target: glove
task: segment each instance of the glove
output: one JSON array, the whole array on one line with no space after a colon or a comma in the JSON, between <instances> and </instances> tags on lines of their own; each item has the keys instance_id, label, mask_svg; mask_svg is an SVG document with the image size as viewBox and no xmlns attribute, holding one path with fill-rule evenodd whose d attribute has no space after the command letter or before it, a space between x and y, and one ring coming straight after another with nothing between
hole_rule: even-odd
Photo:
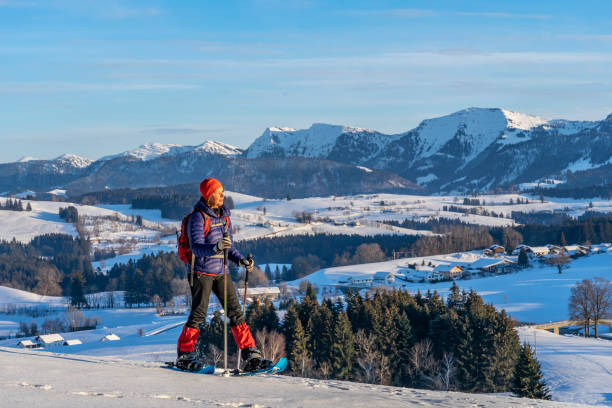
<instances>
[{"instance_id":1,"label":"glove","mask_svg":"<svg viewBox=\"0 0 612 408\"><path fill-rule=\"evenodd\" d=\"M245 268L248 274L249 274L254 267L254 261L255 260L251 259L242 258L239 262L240 266L246 267Z\"/></svg>"},{"instance_id":2,"label":"glove","mask_svg":"<svg viewBox=\"0 0 612 408\"><path fill-rule=\"evenodd\" d=\"M217 253L222 252L223 250L231 248L232 243L230 238L228 234L227 234L223 236L225 237L221 240L216 243L214 248Z\"/></svg>"}]
</instances>

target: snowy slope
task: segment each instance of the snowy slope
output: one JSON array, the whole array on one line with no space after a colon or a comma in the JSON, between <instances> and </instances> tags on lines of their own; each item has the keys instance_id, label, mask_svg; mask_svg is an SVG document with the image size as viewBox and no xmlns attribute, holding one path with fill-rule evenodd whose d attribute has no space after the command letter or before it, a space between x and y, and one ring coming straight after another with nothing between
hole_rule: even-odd
<instances>
[{"instance_id":1,"label":"snowy slope","mask_svg":"<svg viewBox=\"0 0 612 408\"><path fill-rule=\"evenodd\" d=\"M282 376L264 376L237 378L230 378L175 372L159 367L159 363L152 363L120 360L115 358L73 356L54 353L0 348L0 359L4 368L0 372L3 401L7 406L20 407L50 406L71 408L94 407L128 407L139 408L199 406L250 407L320 407L324 406L345 407L449 407L455 408L504 406L521 407L579 407L583 405L521 399L515 397L430 391L328 380L319 380Z\"/></svg>"},{"instance_id":2,"label":"snowy slope","mask_svg":"<svg viewBox=\"0 0 612 408\"><path fill-rule=\"evenodd\" d=\"M554 399L562 401L574 401L578 403L612 405L612 341L599 339L555 335L547 331L524 327L518 329L521 340L535 346L545 379L552 390Z\"/></svg>"}]
</instances>

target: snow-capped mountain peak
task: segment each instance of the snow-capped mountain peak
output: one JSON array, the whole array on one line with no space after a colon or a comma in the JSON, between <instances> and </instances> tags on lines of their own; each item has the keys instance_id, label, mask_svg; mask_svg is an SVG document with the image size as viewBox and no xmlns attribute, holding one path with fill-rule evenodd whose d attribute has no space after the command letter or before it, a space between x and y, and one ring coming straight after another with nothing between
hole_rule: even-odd
<instances>
[{"instance_id":1,"label":"snow-capped mountain peak","mask_svg":"<svg viewBox=\"0 0 612 408\"><path fill-rule=\"evenodd\" d=\"M270 156L277 156L281 157L290 156L317 157L327 157L333 149L339 137L344 134L350 134L354 135L366 133L377 134L377 132L370 130L357 127L319 123L314 123L309 128L297 130L287 127L279 127L275 126L266 128L262 135L253 142L247 151L247 157L250 158Z\"/></svg>"},{"instance_id":2,"label":"snow-capped mountain peak","mask_svg":"<svg viewBox=\"0 0 612 408\"><path fill-rule=\"evenodd\" d=\"M93 161L89 159L79 156L71 154L63 154L50 161L64 165L68 165L72 167L83 168L89 166Z\"/></svg>"},{"instance_id":3,"label":"snow-capped mountain peak","mask_svg":"<svg viewBox=\"0 0 612 408\"><path fill-rule=\"evenodd\" d=\"M18 160L17 159L17 163L24 163L32 161L36 161L41 160L41 159L28 156L24 156Z\"/></svg>"},{"instance_id":4,"label":"snow-capped mountain peak","mask_svg":"<svg viewBox=\"0 0 612 408\"><path fill-rule=\"evenodd\" d=\"M550 120L540 117L522 113L504 109L501 110L507 120L508 126L510 128L525 130L529 130L535 127L547 124Z\"/></svg>"},{"instance_id":5,"label":"snow-capped mountain peak","mask_svg":"<svg viewBox=\"0 0 612 408\"><path fill-rule=\"evenodd\" d=\"M148 143L140 146L139 148L113 155L103 157L98 161L105 161L121 157L132 157L144 161L148 161L156 159L162 156L172 156L177 155L191 151L204 151L210 153L226 155L237 155L243 152L239 149L230 145L214 141L207 141L197 146L186 146L174 144Z\"/></svg>"},{"instance_id":6,"label":"snow-capped mountain peak","mask_svg":"<svg viewBox=\"0 0 612 408\"><path fill-rule=\"evenodd\" d=\"M127 151L118 154L102 157L99 161L105 161L120 157L126 157L130 156L143 161L155 159L163 155L180 153L184 151L185 147L181 145L175 144L148 143L140 146L139 148Z\"/></svg>"},{"instance_id":7,"label":"snow-capped mountain peak","mask_svg":"<svg viewBox=\"0 0 612 408\"><path fill-rule=\"evenodd\" d=\"M242 150L234 146L220 142L214 141L207 141L202 144L197 146L192 150L197 151L204 151L210 153L223 155L230 156L234 156L242 154Z\"/></svg>"}]
</instances>

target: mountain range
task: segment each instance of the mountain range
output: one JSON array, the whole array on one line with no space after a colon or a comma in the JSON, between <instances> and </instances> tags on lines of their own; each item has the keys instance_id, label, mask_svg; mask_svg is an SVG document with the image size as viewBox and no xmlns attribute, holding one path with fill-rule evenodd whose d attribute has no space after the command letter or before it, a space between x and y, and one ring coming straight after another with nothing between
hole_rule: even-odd
<instances>
[{"instance_id":1,"label":"mountain range","mask_svg":"<svg viewBox=\"0 0 612 408\"><path fill-rule=\"evenodd\" d=\"M456 193L505 190L521 183L534 182L549 178L577 180L576 174L581 173L604 183L612 173L612 114L602 121L551 120L498 108L468 108L452 114L422 121L416 128L397 134L386 134L370 129L317 123L306 129L297 130L284 127L269 127L245 150L219 142L209 141L197 146L151 143L139 148L93 161L73 155L66 154L52 160L23 159L17 162L0 164L0 192L17 193L25 190L44 191L56 188L64 188L72 195L105 189L168 186L198 181L205 177L217 177L231 190L268 197L302 196L386 192Z\"/></svg>"}]
</instances>

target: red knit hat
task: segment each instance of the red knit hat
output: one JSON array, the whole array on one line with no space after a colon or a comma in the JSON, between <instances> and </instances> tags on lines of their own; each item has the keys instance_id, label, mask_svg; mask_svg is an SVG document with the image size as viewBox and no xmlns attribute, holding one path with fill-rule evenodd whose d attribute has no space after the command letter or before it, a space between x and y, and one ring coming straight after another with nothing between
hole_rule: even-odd
<instances>
[{"instance_id":1,"label":"red knit hat","mask_svg":"<svg viewBox=\"0 0 612 408\"><path fill-rule=\"evenodd\" d=\"M213 193L220 187L222 187L222 184L217 180L213 178L207 178L202 181L200 185L200 190L201 194L204 199L204 200L208 200Z\"/></svg>"}]
</instances>

